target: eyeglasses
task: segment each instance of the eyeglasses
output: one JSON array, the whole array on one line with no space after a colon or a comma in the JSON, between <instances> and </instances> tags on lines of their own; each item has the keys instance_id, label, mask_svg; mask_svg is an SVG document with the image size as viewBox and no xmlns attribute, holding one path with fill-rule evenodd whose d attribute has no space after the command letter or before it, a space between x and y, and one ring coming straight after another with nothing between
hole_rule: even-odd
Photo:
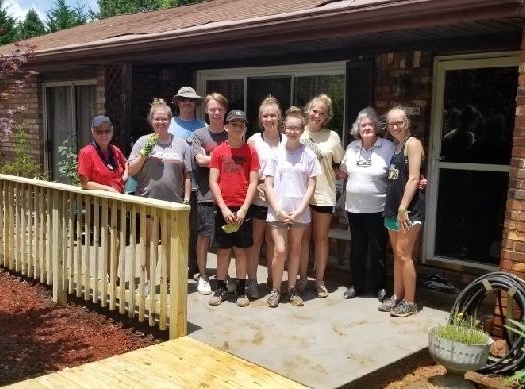
<instances>
[{"instance_id":1,"label":"eyeglasses","mask_svg":"<svg viewBox=\"0 0 525 389\"><path fill-rule=\"evenodd\" d=\"M396 122L391 122L387 123L387 124L389 128L393 128L394 126L401 127L404 123L404 121L394 121Z\"/></svg>"},{"instance_id":2,"label":"eyeglasses","mask_svg":"<svg viewBox=\"0 0 525 389\"><path fill-rule=\"evenodd\" d=\"M293 132L299 132L303 130L303 128L301 127L290 127L287 126L286 125L285 130Z\"/></svg>"},{"instance_id":3,"label":"eyeglasses","mask_svg":"<svg viewBox=\"0 0 525 389\"><path fill-rule=\"evenodd\" d=\"M371 166L371 159L367 159L369 160L360 160L356 161L356 166L363 167L367 167Z\"/></svg>"},{"instance_id":4,"label":"eyeglasses","mask_svg":"<svg viewBox=\"0 0 525 389\"><path fill-rule=\"evenodd\" d=\"M113 130L111 129L107 129L105 130L93 130L93 133L99 135L104 134L108 134L112 133Z\"/></svg>"}]
</instances>

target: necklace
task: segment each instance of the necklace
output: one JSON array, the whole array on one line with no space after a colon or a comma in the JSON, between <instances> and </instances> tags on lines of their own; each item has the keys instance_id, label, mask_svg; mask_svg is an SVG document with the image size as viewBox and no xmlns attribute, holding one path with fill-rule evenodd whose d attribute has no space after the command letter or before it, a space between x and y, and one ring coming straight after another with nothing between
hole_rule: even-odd
<instances>
[{"instance_id":1,"label":"necklace","mask_svg":"<svg viewBox=\"0 0 525 389\"><path fill-rule=\"evenodd\" d=\"M92 145L95 149L96 150L99 157L103 163L110 171L114 170L116 166L114 156L113 149L112 151L111 145L108 145L108 158L106 158L106 154L102 151L100 147L96 142L92 141L91 143Z\"/></svg>"}]
</instances>

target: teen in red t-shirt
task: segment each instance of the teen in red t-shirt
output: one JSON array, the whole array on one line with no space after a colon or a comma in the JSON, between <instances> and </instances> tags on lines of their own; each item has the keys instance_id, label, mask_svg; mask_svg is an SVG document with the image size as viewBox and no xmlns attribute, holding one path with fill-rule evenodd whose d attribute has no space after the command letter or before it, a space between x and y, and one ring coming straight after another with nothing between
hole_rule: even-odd
<instances>
[{"instance_id":1,"label":"teen in red t-shirt","mask_svg":"<svg viewBox=\"0 0 525 389\"><path fill-rule=\"evenodd\" d=\"M231 250L233 246L236 261L237 293L237 305L243 307L249 305L249 301L246 296L245 283L247 272L247 261L248 249L253 245L251 218L248 211L256 190L258 182L259 161L256 151L244 142L247 120L243 111L233 110L228 113L225 128L228 133L228 140L217 147L212 154L210 164L210 188L213 194L217 208L217 213L215 227L215 239L218 247L217 252L217 269L218 287L209 301L209 305L219 305L226 299L227 293L226 281ZM234 232L226 232L222 227L226 225L237 228Z\"/></svg>"}]
</instances>

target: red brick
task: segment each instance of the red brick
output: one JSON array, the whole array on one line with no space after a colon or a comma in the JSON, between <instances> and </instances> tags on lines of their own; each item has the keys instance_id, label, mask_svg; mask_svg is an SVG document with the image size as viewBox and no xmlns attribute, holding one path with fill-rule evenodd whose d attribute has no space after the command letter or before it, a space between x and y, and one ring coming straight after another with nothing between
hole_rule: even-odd
<instances>
[{"instance_id":1,"label":"red brick","mask_svg":"<svg viewBox=\"0 0 525 389\"><path fill-rule=\"evenodd\" d=\"M515 263L508 259L502 259L500 262L500 269L505 270L512 270L512 268L514 264ZM509 253L508 250L507 253Z\"/></svg>"},{"instance_id":2,"label":"red brick","mask_svg":"<svg viewBox=\"0 0 525 389\"><path fill-rule=\"evenodd\" d=\"M523 275L524 273L525 275L525 263L523 262L518 262L520 263L515 263L512 267L512 271L514 271Z\"/></svg>"},{"instance_id":3,"label":"red brick","mask_svg":"<svg viewBox=\"0 0 525 389\"><path fill-rule=\"evenodd\" d=\"M525 243L515 242L514 245L514 250L517 252L525 253Z\"/></svg>"}]
</instances>

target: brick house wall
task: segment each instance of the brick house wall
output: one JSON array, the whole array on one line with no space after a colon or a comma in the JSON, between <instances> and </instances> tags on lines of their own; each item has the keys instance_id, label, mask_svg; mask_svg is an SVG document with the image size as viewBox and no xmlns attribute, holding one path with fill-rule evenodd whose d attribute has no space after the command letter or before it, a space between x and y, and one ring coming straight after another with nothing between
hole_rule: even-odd
<instances>
[{"instance_id":1,"label":"brick house wall","mask_svg":"<svg viewBox=\"0 0 525 389\"><path fill-rule=\"evenodd\" d=\"M519 67L519 75L517 89L515 126L513 136L513 144L509 178L509 189L507 199L501 255L500 268L525 279L525 33L522 42L522 52L521 56L522 62Z\"/></svg>"},{"instance_id":2,"label":"brick house wall","mask_svg":"<svg viewBox=\"0 0 525 389\"><path fill-rule=\"evenodd\" d=\"M376 58L376 72L374 86L374 105L380 115L384 114L391 108L395 106L412 107L418 107L420 111L419 115L410 116L412 134L420 139L427 149L429 130L427 123L429 123L432 94L432 88L433 56L429 53L418 51L411 52L393 52L380 54Z\"/></svg>"},{"instance_id":3,"label":"brick house wall","mask_svg":"<svg viewBox=\"0 0 525 389\"><path fill-rule=\"evenodd\" d=\"M34 74L25 81L25 86L20 94L11 96L6 100L0 102L0 111L5 112L9 109L22 106L26 108L18 117L16 121L16 126L21 126L25 130L28 143L28 149L35 162L39 164L43 171L44 159L44 143L42 135L43 121L42 98L42 86L39 74ZM0 147L0 152L3 156L0 160L0 164L11 155L14 149L14 144L11 138L2 143ZM2 80L0 86L0 90L5 90L5 86L10 80Z\"/></svg>"}]
</instances>

